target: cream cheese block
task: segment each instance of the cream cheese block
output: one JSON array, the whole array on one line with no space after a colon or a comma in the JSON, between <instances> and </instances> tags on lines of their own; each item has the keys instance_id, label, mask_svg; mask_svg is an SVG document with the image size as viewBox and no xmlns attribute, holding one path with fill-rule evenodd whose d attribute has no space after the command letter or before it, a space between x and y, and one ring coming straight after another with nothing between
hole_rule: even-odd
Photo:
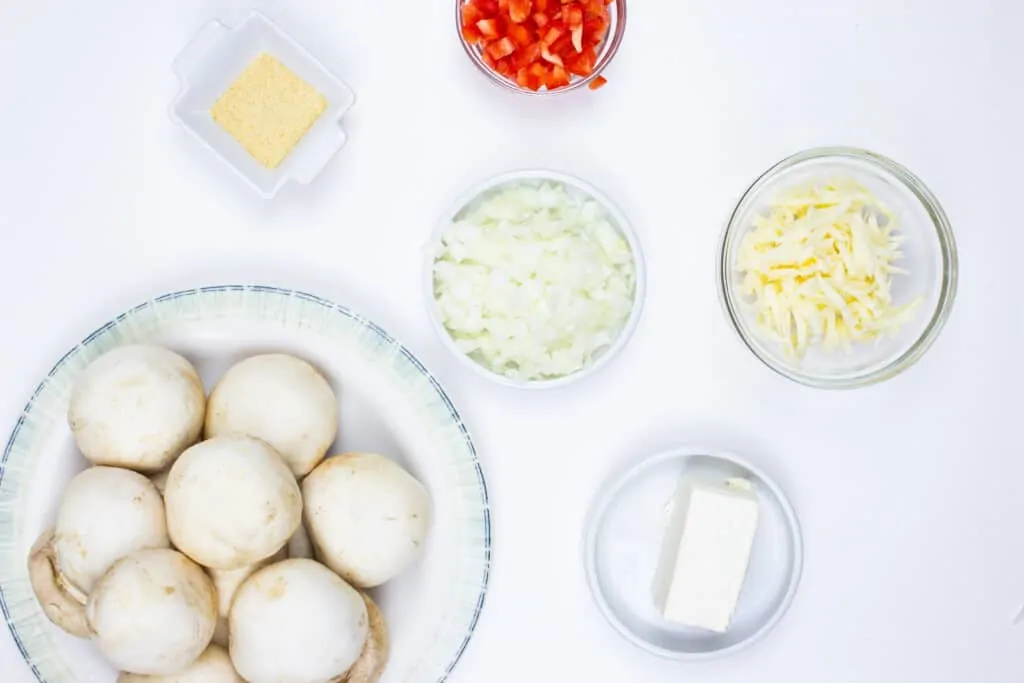
<instances>
[{"instance_id":1,"label":"cream cheese block","mask_svg":"<svg viewBox=\"0 0 1024 683\"><path fill-rule=\"evenodd\" d=\"M685 475L680 482L671 504L670 517L665 534L652 588L655 604L667 621L722 633L727 631L743 587L759 517L758 499L749 482L741 478L715 482Z\"/></svg>"}]
</instances>

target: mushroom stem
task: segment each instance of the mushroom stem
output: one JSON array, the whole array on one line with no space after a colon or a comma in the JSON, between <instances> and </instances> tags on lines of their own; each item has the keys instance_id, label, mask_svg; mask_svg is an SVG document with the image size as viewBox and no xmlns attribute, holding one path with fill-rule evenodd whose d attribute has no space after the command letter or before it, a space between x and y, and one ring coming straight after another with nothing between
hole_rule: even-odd
<instances>
[{"instance_id":1,"label":"mushroom stem","mask_svg":"<svg viewBox=\"0 0 1024 683\"><path fill-rule=\"evenodd\" d=\"M378 683L382 676L389 656L389 639L385 620L377 605L365 592L360 592L367 609L369 633L360 657L345 676L341 677L337 683Z\"/></svg>"},{"instance_id":2,"label":"mushroom stem","mask_svg":"<svg viewBox=\"0 0 1024 683\"><path fill-rule=\"evenodd\" d=\"M28 562L28 570L31 585L44 613L50 621L71 635L81 638L88 638L90 633L85 614L85 603L76 599L77 590L72 595L69 584L59 572L53 547L54 529L50 527L42 532L31 549Z\"/></svg>"}]
</instances>

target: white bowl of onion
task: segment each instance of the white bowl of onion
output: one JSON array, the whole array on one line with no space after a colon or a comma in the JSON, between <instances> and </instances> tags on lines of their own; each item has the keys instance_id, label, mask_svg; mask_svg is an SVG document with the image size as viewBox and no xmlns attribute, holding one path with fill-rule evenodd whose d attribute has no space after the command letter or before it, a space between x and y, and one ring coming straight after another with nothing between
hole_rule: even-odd
<instances>
[{"instance_id":1,"label":"white bowl of onion","mask_svg":"<svg viewBox=\"0 0 1024 683\"><path fill-rule=\"evenodd\" d=\"M640 318L645 290L645 269L640 245L626 217L604 193L583 180L560 172L536 169L508 172L481 182L461 195L438 223L425 250L423 278L429 317L443 344L469 369L500 384L521 388L554 388L593 374L612 360L628 342Z\"/></svg>"}]
</instances>

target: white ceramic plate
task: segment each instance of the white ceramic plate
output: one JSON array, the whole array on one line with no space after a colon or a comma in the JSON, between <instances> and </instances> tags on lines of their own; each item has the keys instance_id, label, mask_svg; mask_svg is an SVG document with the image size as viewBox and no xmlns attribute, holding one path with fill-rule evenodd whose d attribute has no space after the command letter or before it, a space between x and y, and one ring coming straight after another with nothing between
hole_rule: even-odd
<instances>
[{"instance_id":1,"label":"white ceramic plate","mask_svg":"<svg viewBox=\"0 0 1024 683\"><path fill-rule=\"evenodd\" d=\"M611 477L599 493L591 511L584 540L585 565L589 587L602 614L619 633L642 649L665 657L687 660L709 659L733 653L765 637L788 610L798 586L802 567L802 540L795 512L780 488L762 470L734 455L713 449L684 447L650 457ZM744 584L729 630L723 634L672 624L663 619L653 603L651 586L669 513L669 506L683 473L702 475L710 479L742 477L751 481L761 503L758 527Z\"/></svg>"},{"instance_id":2,"label":"white ceramic plate","mask_svg":"<svg viewBox=\"0 0 1024 683\"><path fill-rule=\"evenodd\" d=\"M316 364L332 383L341 406L339 439L333 451L372 450L396 458L430 489L435 520L420 560L402 576L373 592L391 629L392 654L382 683L433 683L445 680L468 643L484 602L491 553L490 518L485 480L469 434L439 383L406 348L371 322L345 308L306 294L266 287L224 286L177 292L140 305L100 328L61 358L34 393L17 422L0 460L0 607L22 655L40 683L114 682L116 674L90 642L68 636L48 622L35 600L27 578L26 557L34 538L53 520L60 495L69 478L87 465L75 448L65 417L71 388L81 370L101 353L125 343L148 342L162 343L188 357L200 371L208 391L230 364L252 353L279 350L294 353Z\"/></svg>"}]
</instances>

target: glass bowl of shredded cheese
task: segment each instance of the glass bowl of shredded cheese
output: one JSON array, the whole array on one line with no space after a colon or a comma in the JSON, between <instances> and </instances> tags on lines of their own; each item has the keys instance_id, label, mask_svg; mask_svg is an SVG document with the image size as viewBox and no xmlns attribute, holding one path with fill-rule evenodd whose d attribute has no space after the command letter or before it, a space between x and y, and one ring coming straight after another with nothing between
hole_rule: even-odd
<instances>
[{"instance_id":1,"label":"glass bowl of shredded cheese","mask_svg":"<svg viewBox=\"0 0 1024 683\"><path fill-rule=\"evenodd\" d=\"M957 283L957 252L950 224L936 198L914 174L888 158L855 148L816 148L789 157L762 174L744 194L726 225L718 265L720 293L728 316L747 347L770 368L795 381L820 388L848 388L875 383L894 376L917 361L937 338L951 310Z\"/></svg>"},{"instance_id":2,"label":"glass bowl of shredded cheese","mask_svg":"<svg viewBox=\"0 0 1024 683\"><path fill-rule=\"evenodd\" d=\"M578 178L548 170L527 170L503 174L476 185L458 199L437 226L424 252L424 286L430 318L443 343L469 368L504 385L525 388L551 388L578 380L602 368L625 346L639 320L644 294L644 265L639 243L625 216L602 192Z\"/></svg>"}]
</instances>

